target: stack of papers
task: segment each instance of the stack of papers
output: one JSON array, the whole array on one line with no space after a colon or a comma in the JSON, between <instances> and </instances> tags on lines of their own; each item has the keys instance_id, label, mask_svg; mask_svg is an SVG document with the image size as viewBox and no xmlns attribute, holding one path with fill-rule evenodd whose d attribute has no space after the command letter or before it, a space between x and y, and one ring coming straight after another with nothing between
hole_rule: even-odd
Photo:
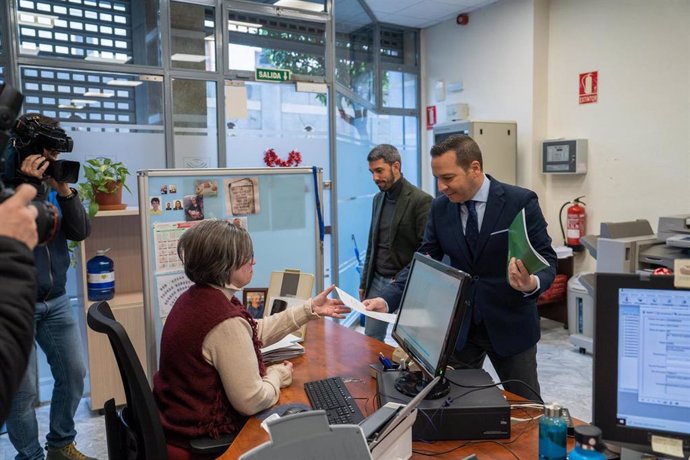
<instances>
[{"instance_id":1,"label":"stack of papers","mask_svg":"<svg viewBox=\"0 0 690 460\"><path fill-rule=\"evenodd\" d=\"M261 348L263 359L266 364L278 362L304 355L304 347L298 343L303 340L293 334L289 334L281 340L263 348Z\"/></svg>"}]
</instances>

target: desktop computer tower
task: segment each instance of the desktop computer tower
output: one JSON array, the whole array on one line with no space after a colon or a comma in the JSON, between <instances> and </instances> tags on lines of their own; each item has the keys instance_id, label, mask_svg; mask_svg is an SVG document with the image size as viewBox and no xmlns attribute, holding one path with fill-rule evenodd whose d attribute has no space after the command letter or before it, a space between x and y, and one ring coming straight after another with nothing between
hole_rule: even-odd
<instances>
[{"instance_id":1,"label":"desktop computer tower","mask_svg":"<svg viewBox=\"0 0 690 460\"><path fill-rule=\"evenodd\" d=\"M418 407L418 414L412 429L413 440L420 441L478 439L497 439L510 437L510 406L499 389L494 387L480 389L460 387L450 383L450 393L445 397L433 400L424 400ZM402 373L397 371L384 371L377 374L377 389L381 407L389 402L405 404L413 399L395 390L395 381ZM491 377L483 369L449 370L445 376L450 381L471 387L493 384Z\"/></svg>"}]
</instances>

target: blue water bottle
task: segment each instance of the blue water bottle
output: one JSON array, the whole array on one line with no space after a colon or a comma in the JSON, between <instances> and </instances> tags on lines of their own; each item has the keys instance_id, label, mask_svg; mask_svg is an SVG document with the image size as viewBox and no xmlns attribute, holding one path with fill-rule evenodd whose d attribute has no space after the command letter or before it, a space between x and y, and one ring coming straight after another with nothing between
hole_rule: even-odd
<instances>
[{"instance_id":1,"label":"blue water bottle","mask_svg":"<svg viewBox=\"0 0 690 460\"><path fill-rule=\"evenodd\" d=\"M112 259L108 258L105 254L110 248L103 250L98 250L95 256L87 262L87 282L88 300L95 301L109 300L113 298L115 293L115 287L114 264Z\"/></svg>"},{"instance_id":2,"label":"blue water bottle","mask_svg":"<svg viewBox=\"0 0 690 460\"><path fill-rule=\"evenodd\" d=\"M602 440L602 432L598 427L591 425L584 425L580 426L576 426L574 430L574 435L576 443L575 447L569 454L568 460L606 460L606 456L602 451L604 447Z\"/></svg>"},{"instance_id":3,"label":"blue water bottle","mask_svg":"<svg viewBox=\"0 0 690 460\"><path fill-rule=\"evenodd\" d=\"M556 404L548 404L544 406L544 414L539 421L539 460L566 460L567 426L567 422L561 415L561 407Z\"/></svg>"}]
</instances>

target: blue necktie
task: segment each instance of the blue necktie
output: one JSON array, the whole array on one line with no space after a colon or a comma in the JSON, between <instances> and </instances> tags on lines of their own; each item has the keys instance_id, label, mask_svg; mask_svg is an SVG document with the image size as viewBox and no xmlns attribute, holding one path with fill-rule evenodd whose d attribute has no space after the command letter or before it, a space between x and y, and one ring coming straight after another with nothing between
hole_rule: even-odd
<instances>
[{"instance_id":1,"label":"blue necktie","mask_svg":"<svg viewBox=\"0 0 690 460\"><path fill-rule=\"evenodd\" d=\"M468 211L468 216L466 224L465 232L465 236L466 242L472 254L475 255L476 248L479 237L478 218L476 208L476 201L470 200L464 203L466 204Z\"/></svg>"}]
</instances>

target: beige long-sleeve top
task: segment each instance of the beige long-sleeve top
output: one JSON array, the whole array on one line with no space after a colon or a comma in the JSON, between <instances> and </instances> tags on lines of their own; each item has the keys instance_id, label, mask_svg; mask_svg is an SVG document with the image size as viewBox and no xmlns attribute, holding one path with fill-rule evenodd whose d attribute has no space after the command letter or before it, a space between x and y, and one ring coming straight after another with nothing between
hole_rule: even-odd
<instances>
[{"instance_id":1,"label":"beige long-sleeve top","mask_svg":"<svg viewBox=\"0 0 690 460\"><path fill-rule=\"evenodd\" d=\"M250 416L274 405L278 400L281 388L290 385L293 375L283 363L267 367L266 375L262 378L258 370L258 362L252 340L252 332L250 324L243 317L234 317L221 322L208 333L203 343L202 352L205 360L218 371L226 394L232 406L241 414ZM291 308L257 321L257 331L259 339L267 346L280 340L287 334L296 330L311 320L319 318L312 310L311 299L299 307ZM230 299L236 291L229 288L218 288Z\"/></svg>"}]
</instances>

